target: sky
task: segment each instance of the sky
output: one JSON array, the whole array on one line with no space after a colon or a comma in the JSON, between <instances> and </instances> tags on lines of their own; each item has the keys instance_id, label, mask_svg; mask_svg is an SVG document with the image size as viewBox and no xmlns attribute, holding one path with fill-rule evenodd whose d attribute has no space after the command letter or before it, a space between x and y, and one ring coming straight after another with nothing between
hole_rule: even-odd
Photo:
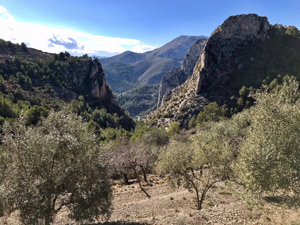
<instances>
[{"instance_id":1,"label":"sky","mask_svg":"<svg viewBox=\"0 0 300 225\"><path fill-rule=\"evenodd\" d=\"M24 42L27 46L48 52L57 53L67 51L73 55L110 56L118 54L128 50L136 52L145 52L160 47L181 35L201 35L208 36L231 15L255 13L261 16L266 16L271 24L293 25L300 28L300 0L198 0L71 0L0 0L0 38L15 43L20 43Z\"/></svg>"}]
</instances>

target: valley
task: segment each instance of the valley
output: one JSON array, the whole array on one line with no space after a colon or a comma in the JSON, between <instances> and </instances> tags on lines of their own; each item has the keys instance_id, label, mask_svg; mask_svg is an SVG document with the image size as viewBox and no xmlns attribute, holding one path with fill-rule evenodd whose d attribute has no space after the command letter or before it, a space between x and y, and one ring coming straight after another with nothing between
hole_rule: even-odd
<instances>
[{"instance_id":1,"label":"valley","mask_svg":"<svg viewBox=\"0 0 300 225\"><path fill-rule=\"evenodd\" d=\"M254 14L242 14L227 17L214 31L210 37L182 35L159 48L141 53L126 51L111 57L74 56L67 52L49 53L28 47L24 42L20 44L0 39L0 122L1 128L0 161L0 224L13 225L41 224L46 225L81 224L92 225L126 224L130 225L199 224L270 224L295 225L300 224L299 198L300 188L300 93L300 31L294 26L272 25L267 18ZM62 39L55 39L57 44Z\"/></svg>"}]
</instances>

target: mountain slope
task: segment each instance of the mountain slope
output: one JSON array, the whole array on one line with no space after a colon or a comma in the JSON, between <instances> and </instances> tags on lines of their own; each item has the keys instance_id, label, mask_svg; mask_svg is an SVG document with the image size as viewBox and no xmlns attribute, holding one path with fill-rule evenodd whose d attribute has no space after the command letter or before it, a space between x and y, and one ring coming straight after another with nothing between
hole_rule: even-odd
<instances>
[{"instance_id":1,"label":"mountain slope","mask_svg":"<svg viewBox=\"0 0 300 225\"><path fill-rule=\"evenodd\" d=\"M160 83L158 100L157 107L158 109L162 103L163 104L164 100L163 97L169 92L173 89L184 83L187 79L188 77L192 75L194 67L197 62L202 51L206 43L207 39L208 38L199 38L190 48L186 55L185 56L181 69L177 68L174 68L169 72L164 75ZM165 100L169 99L167 98L169 97L165 96Z\"/></svg>"},{"instance_id":2,"label":"mountain slope","mask_svg":"<svg viewBox=\"0 0 300 225\"><path fill-rule=\"evenodd\" d=\"M180 36L163 46L150 52L142 53L136 53L128 51L118 55L100 60L102 64L109 84L114 92L118 93L122 93L132 89L140 85L151 84L158 84L165 73L171 70L172 67L180 67L186 53L194 42L200 37L198 36Z\"/></svg>"},{"instance_id":3,"label":"mountain slope","mask_svg":"<svg viewBox=\"0 0 300 225\"><path fill-rule=\"evenodd\" d=\"M138 78L140 82L145 83L144 81L148 79L148 74L150 78L147 82L152 84L153 85L144 85L133 89L122 94L117 95L117 99L119 104L128 112L133 116L138 116L143 117L151 111L155 110L157 103L157 98L160 105L161 98L167 91L176 87L185 82L188 77L192 74L193 68L196 63L203 48L206 42L207 38L199 38L190 48L184 58L182 69L179 68L179 65L175 65L168 70L171 71L164 74L162 80L160 73L153 75L154 73L159 71L163 71L167 69L165 61L170 60L169 58L157 57L150 58L149 62L153 63L150 67L144 74L143 76ZM159 90L157 84L153 84L159 81L161 79L160 83ZM133 65L132 69L137 69L141 66L134 67ZM128 85L128 83L123 82L124 85ZM160 54L165 51L160 50ZM145 61L140 64L147 63ZM180 41L178 44L182 44ZM174 58L176 56L173 54Z\"/></svg>"},{"instance_id":4,"label":"mountain slope","mask_svg":"<svg viewBox=\"0 0 300 225\"><path fill-rule=\"evenodd\" d=\"M157 84L155 85L146 85L140 86L127 92L120 94L117 95L117 100L118 104L122 106L122 108L126 110L132 117L134 116L143 117L148 114L150 113L148 112L155 110L156 102L157 104L158 90L158 86Z\"/></svg>"},{"instance_id":5,"label":"mountain slope","mask_svg":"<svg viewBox=\"0 0 300 225\"><path fill-rule=\"evenodd\" d=\"M239 91L244 86L250 88L258 88L261 84L268 83L276 79L280 79L279 74L284 75L289 74L300 78L300 33L298 29L294 27L285 27L281 25L270 25L266 17L260 17L254 14L231 16L221 25L216 29L208 40L204 49L194 69L193 75L182 85L172 91L171 96L171 100L167 102L155 112L148 117L152 123L156 123L167 125L175 121L179 121L183 126L187 126L189 119L201 111L206 103L215 101L220 105L226 104L234 111L239 106L245 107L248 104Z\"/></svg>"},{"instance_id":6,"label":"mountain slope","mask_svg":"<svg viewBox=\"0 0 300 225\"><path fill-rule=\"evenodd\" d=\"M98 110L103 109L103 115L109 113L111 116L115 114L114 118L120 118L117 122L111 120L106 123L99 122L99 125L118 127L121 126L129 130L134 127L134 121L116 104L112 93L106 82L106 78L103 69L98 59L93 60L86 55L82 57L72 57L69 53L51 54L42 52L31 48L27 48L25 44L20 45L0 40L0 49L1 53L0 66L0 74L1 98L5 99L13 105L16 104L20 111L30 108L36 105L49 109L54 108L60 108L62 104L67 104L75 112L83 116L87 121L91 120L93 110ZM15 118L15 115L10 116Z\"/></svg>"}]
</instances>

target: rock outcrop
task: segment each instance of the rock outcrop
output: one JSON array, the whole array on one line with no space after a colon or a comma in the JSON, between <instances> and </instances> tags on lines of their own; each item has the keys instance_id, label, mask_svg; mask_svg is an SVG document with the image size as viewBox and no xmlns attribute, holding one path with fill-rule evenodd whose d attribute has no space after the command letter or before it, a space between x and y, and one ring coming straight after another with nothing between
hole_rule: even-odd
<instances>
[{"instance_id":1,"label":"rock outcrop","mask_svg":"<svg viewBox=\"0 0 300 225\"><path fill-rule=\"evenodd\" d=\"M166 73L163 77L160 83L158 100L157 107L158 108L166 101L168 101L171 95L171 90L179 86L184 83L187 79L188 77L192 75L195 64L196 64L203 49L207 40L207 38L200 37L193 45L192 45L186 55L185 55L183 63L181 69L177 68L173 68L171 71Z\"/></svg>"},{"instance_id":2,"label":"rock outcrop","mask_svg":"<svg viewBox=\"0 0 300 225\"><path fill-rule=\"evenodd\" d=\"M245 63L251 59L251 50L269 38L271 27L266 17L260 17L255 14L249 14L247 15L231 16L220 26L215 30L207 42L205 50L202 53L200 59L196 65L195 74L198 77L197 94L207 91L211 88L215 88L220 85L224 86L233 73L234 75L238 70L242 70ZM239 54L241 50L247 50L249 55L246 54L247 60L243 54Z\"/></svg>"},{"instance_id":3,"label":"rock outcrop","mask_svg":"<svg viewBox=\"0 0 300 225\"><path fill-rule=\"evenodd\" d=\"M183 59L182 69L188 76L192 75L195 65L197 62L199 58L201 53L204 48L208 38L199 38L191 47L185 56L184 61Z\"/></svg>"},{"instance_id":4,"label":"rock outcrop","mask_svg":"<svg viewBox=\"0 0 300 225\"><path fill-rule=\"evenodd\" d=\"M67 88L73 91L78 94L83 94L87 96L91 100L96 100L104 97L110 92L106 86L106 78L102 66L97 58L93 60L88 57L85 58L83 57L66 67L65 72L64 83L69 84Z\"/></svg>"},{"instance_id":5,"label":"rock outcrop","mask_svg":"<svg viewBox=\"0 0 300 225\"><path fill-rule=\"evenodd\" d=\"M98 59L94 59L92 63L92 65L90 69L89 76L90 82L89 80L90 86L90 88L92 97L97 98L99 98L104 95L107 94L106 87L106 78L102 67Z\"/></svg>"},{"instance_id":6,"label":"rock outcrop","mask_svg":"<svg viewBox=\"0 0 300 225\"><path fill-rule=\"evenodd\" d=\"M158 100L157 107L158 109L163 103L163 97L166 96L165 99L165 101L169 100L168 98L170 95L171 90L179 86L185 82L188 77L184 71L179 68L173 68L171 71L166 73L163 77L160 83L159 90ZM169 96L168 94L169 92Z\"/></svg>"},{"instance_id":7,"label":"rock outcrop","mask_svg":"<svg viewBox=\"0 0 300 225\"><path fill-rule=\"evenodd\" d=\"M271 81L279 74L285 75L292 74L300 77L300 41L298 33L300 34L299 30L294 27L286 27L279 25L270 25L266 17L261 17L255 14L232 16L216 29L208 40L194 68L193 73L185 83L168 93L168 101L156 111L148 116L152 124L158 124L167 126L174 121L180 122L183 127L187 127L188 122L191 117L199 113L208 102L216 102L220 105L226 104L230 108L236 107L240 89L244 86L249 87L258 88L267 80Z\"/></svg>"}]
</instances>

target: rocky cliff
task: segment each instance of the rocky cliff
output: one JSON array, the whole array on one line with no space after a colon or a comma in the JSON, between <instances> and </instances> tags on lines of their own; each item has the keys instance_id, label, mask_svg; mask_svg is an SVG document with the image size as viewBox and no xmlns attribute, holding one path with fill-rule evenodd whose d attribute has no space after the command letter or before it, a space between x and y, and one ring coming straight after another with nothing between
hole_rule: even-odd
<instances>
[{"instance_id":1,"label":"rocky cliff","mask_svg":"<svg viewBox=\"0 0 300 225\"><path fill-rule=\"evenodd\" d=\"M194 67L198 60L201 53L204 48L208 38L199 38L190 48L186 55L185 55L182 66L182 70L189 76L192 75Z\"/></svg>"},{"instance_id":2,"label":"rocky cliff","mask_svg":"<svg viewBox=\"0 0 300 225\"><path fill-rule=\"evenodd\" d=\"M165 102L163 101L168 101L171 93L171 90L179 86L185 82L190 75L192 75L195 64L196 64L203 49L207 40L207 38L199 38L190 48L184 58L181 69L177 68L173 68L171 71L166 73L163 77L160 83L158 100L157 107L158 108Z\"/></svg>"},{"instance_id":3,"label":"rocky cliff","mask_svg":"<svg viewBox=\"0 0 300 225\"><path fill-rule=\"evenodd\" d=\"M220 26L212 34L208 41L205 49L202 53L200 59L196 65L195 76L197 76L197 94L211 89L215 89L219 86L224 86L234 74L238 73L243 70L243 67L251 61L253 57L255 47L262 44L270 38L270 34L271 26L266 17L260 17L254 14L249 14L247 15L231 16ZM246 54L240 54L242 50Z\"/></svg>"},{"instance_id":4,"label":"rocky cliff","mask_svg":"<svg viewBox=\"0 0 300 225\"><path fill-rule=\"evenodd\" d=\"M64 73L63 82L64 86L77 94L83 94L89 97L90 100L94 100L99 99L107 95L109 92L106 85L106 78L104 72L100 63L98 59L93 60L88 57L86 58L82 58L70 64L64 68Z\"/></svg>"},{"instance_id":5,"label":"rocky cliff","mask_svg":"<svg viewBox=\"0 0 300 225\"><path fill-rule=\"evenodd\" d=\"M300 33L298 29L294 27L285 27L281 25L270 25L266 17L261 17L255 14L232 16L216 29L208 40L194 68L193 73L184 84L172 90L169 94L169 100L155 112L148 117L151 123L167 126L174 121L180 121L182 126L186 126L190 118L198 113L202 110L205 104L215 101L220 105L226 104L231 108L235 108L237 104L237 100L239 96L239 91L243 86L256 88L260 87L263 83L267 83L276 78L278 74L292 74L300 78L300 67L299 63L300 57ZM245 104L242 98L240 103Z\"/></svg>"}]
</instances>

